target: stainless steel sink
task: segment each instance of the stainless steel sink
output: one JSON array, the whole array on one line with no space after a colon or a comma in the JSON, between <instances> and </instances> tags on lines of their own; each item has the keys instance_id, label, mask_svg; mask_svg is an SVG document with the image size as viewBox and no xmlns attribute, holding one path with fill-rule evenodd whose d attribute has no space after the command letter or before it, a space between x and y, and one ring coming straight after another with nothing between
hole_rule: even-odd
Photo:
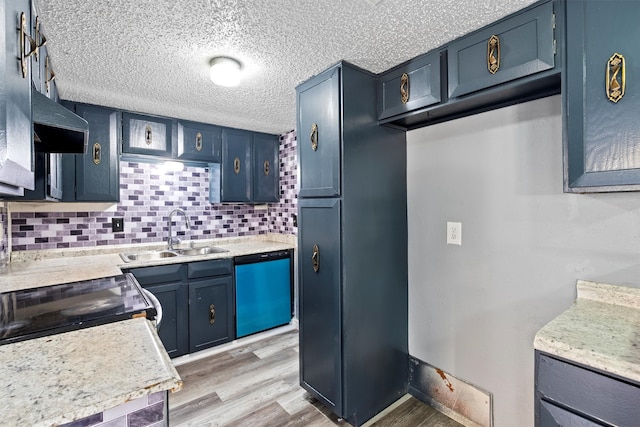
<instances>
[{"instance_id":1,"label":"stainless steel sink","mask_svg":"<svg viewBox=\"0 0 640 427\"><path fill-rule=\"evenodd\" d=\"M178 256L178 254L172 251L163 250L165 251L148 251L132 253L121 253L120 255L122 259L126 262L139 261L149 261L170 258Z\"/></svg>"},{"instance_id":2,"label":"stainless steel sink","mask_svg":"<svg viewBox=\"0 0 640 427\"><path fill-rule=\"evenodd\" d=\"M213 246L204 246L206 247L168 250L154 251L145 251L129 253L121 253L120 256L125 262L142 261L151 261L182 256L186 257L193 256L199 256L211 254L228 252L228 250Z\"/></svg>"},{"instance_id":3,"label":"stainless steel sink","mask_svg":"<svg viewBox=\"0 0 640 427\"><path fill-rule=\"evenodd\" d=\"M194 256L211 254L215 253L219 253L228 252L228 250L213 246L205 246L207 247L195 248L181 249L177 249L174 251L180 255L187 256Z\"/></svg>"}]
</instances>

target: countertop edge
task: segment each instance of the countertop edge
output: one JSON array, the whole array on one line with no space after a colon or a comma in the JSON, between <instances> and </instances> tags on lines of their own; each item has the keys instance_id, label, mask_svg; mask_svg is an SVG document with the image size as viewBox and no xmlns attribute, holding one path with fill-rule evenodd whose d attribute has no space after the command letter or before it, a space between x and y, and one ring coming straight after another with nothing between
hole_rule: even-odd
<instances>
[{"instance_id":1,"label":"countertop edge","mask_svg":"<svg viewBox=\"0 0 640 427\"><path fill-rule=\"evenodd\" d=\"M578 296L574 303L566 310L549 322L536 333L534 340L534 349L556 357L639 383L640 385L640 305L638 305L640 293L638 288L585 281L577 281Z\"/></svg>"}]
</instances>

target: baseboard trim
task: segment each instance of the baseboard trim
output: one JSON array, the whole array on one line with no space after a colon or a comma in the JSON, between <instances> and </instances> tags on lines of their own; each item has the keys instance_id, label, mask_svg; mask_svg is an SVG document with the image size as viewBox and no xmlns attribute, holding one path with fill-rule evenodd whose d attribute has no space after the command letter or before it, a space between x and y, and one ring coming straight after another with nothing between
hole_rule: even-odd
<instances>
[{"instance_id":1,"label":"baseboard trim","mask_svg":"<svg viewBox=\"0 0 640 427\"><path fill-rule=\"evenodd\" d=\"M468 427L493 427L493 398L492 394L468 382L458 378L414 357L410 356L409 381L409 393L417 399L429 405L461 424Z\"/></svg>"}]
</instances>

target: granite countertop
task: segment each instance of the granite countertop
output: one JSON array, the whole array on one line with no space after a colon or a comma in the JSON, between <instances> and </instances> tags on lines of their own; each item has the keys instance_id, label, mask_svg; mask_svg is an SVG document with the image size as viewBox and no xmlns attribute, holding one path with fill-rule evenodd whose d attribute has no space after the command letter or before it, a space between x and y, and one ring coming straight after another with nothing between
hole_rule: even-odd
<instances>
[{"instance_id":1,"label":"granite countertop","mask_svg":"<svg viewBox=\"0 0 640 427\"><path fill-rule=\"evenodd\" d=\"M0 347L0 377L6 382L0 391L0 400L2 404L2 424L20 426L50 426L70 422L97 413L151 393L170 389L176 391L182 387L182 382L165 351L152 323L142 317L1 346Z\"/></svg>"},{"instance_id":2,"label":"granite countertop","mask_svg":"<svg viewBox=\"0 0 640 427\"><path fill-rule=\"evenodd\" d=\"M295 235L285 235L271 234L243 238L200 240L195 241L197 247L213 245L229 250L225 252L198 256L179 256L150 261L125 262L118 253L130 253L138 251L161 250L166 248L166 244L144 245L121 245L96 248L81 248L41 251L28 251L12 253L12 262L0 271L0 292L5 292L84 280L89 280L121 274L122 269L217 259L231 258L244 255L295 248ZM179 246L188 248L190 243L186 242Z\"/></svg>"},{"instance_id":3,"label":"granite countertop","mask_svg":"<svg viewBox=\"0 0 640 427\"><path fill-rule=\"evenodd\" d=\"M0 378L4 378L6 385L0 393L0 400L3 406L1 423L12 425L37 425L47 426L70 422L105 410L150 393L171 389L178 390L182 384L152 324L145 319L137 318L0 346ZM216 259L294 248L295 236L271 234L244 238L218 239L209 241L197 240L197 246L216 245L228 250L228 252L199 256L177 257L148 262L124 262L119 253L165 249L165 244L108 246L99 248L12 252L12 262L0 270L0 292L4 292L105 277L121 274L123 268L128 268Z\"/></svg>"},{"instance_id":4,"label":"granite countertop","mask_svg":"<svg viewBox=\"0 0 640 427\"><path fill-rule=\"evenodd\" d=\"M584 281L577 281L577 299L571 307L546 325L536 334L534 342L535 349L635 381L640 383L640 288L636 288Z\"/></svg>"}]
</instances>

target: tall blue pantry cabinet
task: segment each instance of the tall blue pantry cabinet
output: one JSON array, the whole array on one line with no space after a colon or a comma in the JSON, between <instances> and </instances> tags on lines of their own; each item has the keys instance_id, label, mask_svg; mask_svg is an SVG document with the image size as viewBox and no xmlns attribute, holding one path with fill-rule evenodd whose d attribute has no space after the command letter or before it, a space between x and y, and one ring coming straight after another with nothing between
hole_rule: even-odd
<instances>
[{"instance_id":1,"label":"tall blue pantry cabinet","mask_svg":"<svg viewBox=\"0 0 640 427\"><path fill-rule=\"evenodd\" d=\"M362 424L407 392L408 362L406 159L406 141L404 131L377 125L376 76L345 62L340 62L297 87L297 127L300 182L299 201L298 265L299 269L300 385L337 414L355 426Z\"/></svg>"}]
</instances>

